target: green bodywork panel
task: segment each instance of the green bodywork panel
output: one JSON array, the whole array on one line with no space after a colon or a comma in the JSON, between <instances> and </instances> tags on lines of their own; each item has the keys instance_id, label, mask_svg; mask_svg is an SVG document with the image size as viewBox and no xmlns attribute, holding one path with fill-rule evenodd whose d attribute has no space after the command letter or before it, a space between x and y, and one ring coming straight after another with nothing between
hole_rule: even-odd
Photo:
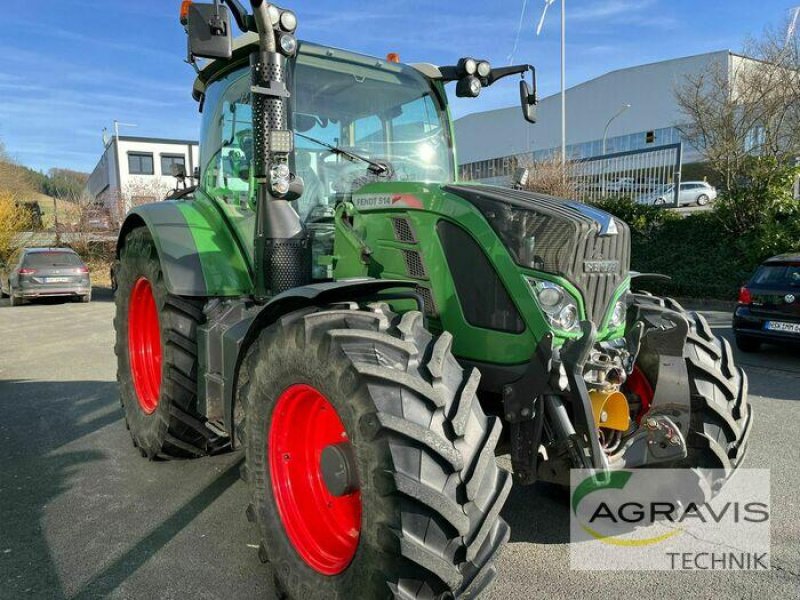
<instances>
[{"instance_id":1,"label":"green bodywork panel","mask_svg":"<svg viewBox=\"0 0 800 600\"><path fill-rule=\"evenodd\" d=\"M417 281L420 287L429 289L438 313L429 319L429 325L433 331L449 331L453 336L454 355L464 359L497 364L520 364L529 361L541 337L551 329L533 297L531 290L523 276L527 275L558 283L577 298L581 320L586 318L583 300L575 286L564 278L523 268L516 264L508 250L478 209L465 200L447 192L438 184L386 182L367 185L354 195L353 202L340 205L337 215L337 225L334 258L334 276L338 279L366 276ZM466 231L481 248L496 272L525 323L525 330L518 334L476 327L466 322L436 227L442 220L451 222ZM402 249L417 250L425 262L425 278L415 280L409 277ZM392 217L405 217L411 223L417 243L404 243L397 241L393 228ZM598 326L598 340L616 339L624 335L624 326L613 329L607 327L610 314ZM400 201L390 206L369 206L360 210L355 206L365 197L380 202L382 197L400 197ZM404 207L403 196L412 196L422 203L424 209ZM580 334L554 332L556 345ZM617 298L627 290L628 280L617 290ZM406 303L396 308L411 307Z\"/></svg>"},{"instance_id":2,"label":"green bodywork panel","mask_svg":"<svg viewBox=\"0 0 800 600\"><path fill-rule=\"evenodd\" d=\"M132 210L127 219L121 235L121 244L128 231L143 221L153 236L159 255L167 287L171 294L193 297L212 297L239 296L250 294L252 290L252 216L240 212L198 192L195 199L167 201L141 206ZM250 241L244 242L243 234L249 236Z\"/></svg>"}]
</instances>

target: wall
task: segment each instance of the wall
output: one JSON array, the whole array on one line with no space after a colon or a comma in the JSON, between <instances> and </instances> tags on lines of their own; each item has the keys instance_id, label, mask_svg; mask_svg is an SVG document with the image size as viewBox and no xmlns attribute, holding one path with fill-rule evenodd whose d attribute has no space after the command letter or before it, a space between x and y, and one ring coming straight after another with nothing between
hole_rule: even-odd
<instances>
[{"instance_id":1,"label":"wall","mask_svg":"<svg viewBox=\"0 0 800 600\"><path fill-rule=\"evenodd\" d=\"M608 133L609 138L671 127L680 123L682 117L674 99L674 90L687 76L701 73L714 64L728 65L729 51L721 51L712 53L638 66L611 72L567 90L567 144L575 144L600 140L607 122L626 103L632 107L612 123ZM540 101L538 108L538 122L534 125L525 123L518 106L469 115L457 120L455 125L459 164L463 164L493 158L560 147L561 135L560 95L556 94Z\"/></svg>"}]
</instances>

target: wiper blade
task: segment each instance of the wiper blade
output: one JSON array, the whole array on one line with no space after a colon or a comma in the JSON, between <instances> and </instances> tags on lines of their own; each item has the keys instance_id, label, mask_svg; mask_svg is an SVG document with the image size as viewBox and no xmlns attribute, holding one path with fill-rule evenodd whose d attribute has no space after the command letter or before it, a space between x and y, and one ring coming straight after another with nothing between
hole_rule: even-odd
<instances>
[{"instance_id":1,"label":"wiper blade","mask_svg":"<svg viewBox=\"0 0 800 600\"><path fill-rule=\"evenodd\" d=\"M366 163L369 171L377 175L382 175L389 172L389 167L385 164L373 161L363 156L314 138L295 131L295 135L326 148L336 155L342 156L353 162L360 161Z\"/></svg>"}]
</instances>

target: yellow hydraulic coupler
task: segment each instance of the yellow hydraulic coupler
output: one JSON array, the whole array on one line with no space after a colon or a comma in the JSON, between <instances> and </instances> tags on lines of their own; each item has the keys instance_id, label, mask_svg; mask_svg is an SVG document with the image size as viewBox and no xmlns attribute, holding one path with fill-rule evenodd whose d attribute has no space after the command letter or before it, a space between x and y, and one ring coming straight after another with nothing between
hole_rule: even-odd
<instances>
[{"instance_id":1,"label":"yellow hydraulic coupler","mask_svg":"<svg viewBox=\"0 0 800 600\"><path fill-rule=\"evenodd\" d=\"M608 391L598 390L594 390L589 392L592 405L594 419L596 427L622 431L627 431L630 425L630 409L627 399L624 394L616 390Z\"/></svg>"}]
</instances>

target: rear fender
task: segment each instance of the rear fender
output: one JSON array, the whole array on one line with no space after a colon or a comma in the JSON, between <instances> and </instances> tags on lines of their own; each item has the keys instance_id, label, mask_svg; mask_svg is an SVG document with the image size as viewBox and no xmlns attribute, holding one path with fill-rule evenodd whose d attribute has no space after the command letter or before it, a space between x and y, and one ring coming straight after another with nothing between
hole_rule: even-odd
<instances>
[{"instance_id":1,"label":"rear fender","mask_svg":"<svg viewBox=\"0 0 800 600\"><path fill-rule=\"evenodd\" d=\"M170 294L191 297L218 297L247 295L252 293L253 285L248 259L227 222L216 207L211 203L176 200L161 202L137 207L130 212L122 226L117 245L117 259L128 235L135 228L145 226L150 231L158 252L166 286Z\"/></svg>"}]
</instances>

